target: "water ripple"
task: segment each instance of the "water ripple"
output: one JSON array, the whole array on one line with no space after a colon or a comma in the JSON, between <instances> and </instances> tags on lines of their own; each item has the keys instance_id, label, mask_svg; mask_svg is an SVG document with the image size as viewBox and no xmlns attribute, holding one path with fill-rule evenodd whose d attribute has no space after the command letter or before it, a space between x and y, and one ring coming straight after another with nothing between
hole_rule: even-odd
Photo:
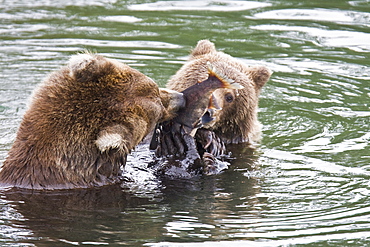
<instances>
[{"instance_id":1,"label":"water ripple","mask_svg":"<svg viewBox=\"0 0 370 247\"><path fill-rule=\"evenodd\" d=\"M252 17L260 19L283 20L304 20L321 21L325 21L344 24L351 24L369 26L370 18L370 14L365 12L348 11L348 10L343 11L339 10L325 9L281 9L277 10L274 10L262 12L256 14ZM246 18L250 18L247 15Z\"/></svg>"},{"instance_id":2,"label":"water ripple","mask_svg":"<svg viewBox=\"0 0 370 247\"><path fill-rule=\"evenodd\" d=\"M143 21L141 20L143 19L132 16L124 16L121 15L117 16L101 16L100 19L104 21L115 22L133 23Z\"/></svg>"},{"instance_id":3,"label":"water ripple","mask_svg":"<svg viewBox=\"0 0 370 247\"><path fill-rule=\"evenodd\" d=\"M271 31L289 31L288 36L306 40L307 39L306 34L310 35L310 41L319 46L336 47L344 47L353 50L357 52L370 52L370 45L368 41L370 38L370 34L362 32L355 31L335 30L327 30L319 28L311 27L298 26L276 25L270 24L268 25L260 25L251 27L251 28L260 30ZM302 36L301 33L305 33Z\"/></svg>"},{"instance_id":4,"label":"water ripple","mask_svg":"<svg viewBox=\"0 0 370 247\"><path fill-rule=\"evenodd\" d=\"M58 0L54 1L44 0L32 0L28 1L20 0L6 0L2 1L3 5L7 7L8 8L19 8L24 7L22 8L33 7L46 7L44 6L53 7L74 6L80 6L84 7L89 6L104 6L108 4L111 4L116 2L116 0L94 0L90 1L80 0Z\"/></svg>"},{"instance_id":5,"label":"water ripple","mask_svg":"<svg viewBox=\"0 0 370 247\"><path fill-rule=\"evenodd\" d=\"M146 47L155 48L161 48L172 49L181 48L181 46L164 42L156 41L150 41L138 40L134 41L120 40L106 40L84 39L64 39L60 38L58 39L30 39L20 40L16 41L18 45L31 46L44 47L51 47L48 49L55 49L55 46L64 46L69 45L67 46L81 47L88 43L89 46L104 47L121 47L142 48ZM4 41L3 44L5 45L12 44L14 41Z\"/></svg>"},{"instance_id":6,"label":"water ripple","mask_svg":"<svg viewBox=\"0 0 370 247\"><path fill-rule=\"evenodd\" d=\"M198 11L220 11L224 12L233 11L240 11L269 6L272 4L252 1L224 1L226 0L216 1L208 0L206 1L160 1L153 3L137 4L129 5L128 9L132 10L141 11L168 11L175 10Z\"/></svg>"}]
</instances>

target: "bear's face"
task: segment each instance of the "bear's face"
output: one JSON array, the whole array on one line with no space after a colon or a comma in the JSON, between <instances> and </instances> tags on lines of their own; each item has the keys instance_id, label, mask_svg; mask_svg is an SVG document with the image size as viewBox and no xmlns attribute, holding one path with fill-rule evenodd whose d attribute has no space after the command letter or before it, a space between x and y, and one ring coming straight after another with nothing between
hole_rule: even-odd
<instances>
[{"instance_id":1,"label":"bear's face","mask_svg":"<svg viewBox=\"0 0 370 247\"><path fill-rule=\"evenodd\" d=\"M205 125L204 128L215 131L217 135L221 137L224 142L229 143L237 143L254 141L258 139L259 125L257 118L258 98L261 89L271 76L271 71L267 68L263 66L259 66L249 67L240 61L222 52L217 51L213 43L207 40L200 40L197 45L190 55L189 59L169 81L167 87L174 90L181 91L188 87L193 85L207 78L207 62L210 62L219 72L245 87L242 89L218 89L213 93L218 106L222 110L211 110L215 120Z\"/></svg>"},{"instance_id":2,"label":"bear's face","mask_svg":"<svg viewBox=\"0 0 370 247\"><path fill-rule=\"evenodd\" d=\"M68 65L53 73L43 82L33 94L29 107L24 116L18 131L17 136L0 173L0 184L25 188L42 189L61 189L98 186L119 182L120 168L125 165L127 155L154 127L158 122L170 119L183 104L182 94L165 89L163 94L154 81L138 71L117 61L93 54L82 54L71 57Z\"/></svg>"}]
</instances>

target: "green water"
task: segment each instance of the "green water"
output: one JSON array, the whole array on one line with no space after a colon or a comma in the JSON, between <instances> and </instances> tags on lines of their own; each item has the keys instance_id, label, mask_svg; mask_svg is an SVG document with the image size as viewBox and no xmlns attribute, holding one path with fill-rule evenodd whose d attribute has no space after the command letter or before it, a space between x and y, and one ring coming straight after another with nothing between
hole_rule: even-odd
<instances>
[{"instance_id":1,"label":"green water","mask_svg":"<svg viewBox=\"0 0 370 247\"><path fill-rule=\"evenodd\" d=\"M97 245L124 246L370 246L370 240L370 126L370 5L368 0L340 1L176 1L54 0L1 0L0 5L0 162L3 162L10 147L32 91L47 74L65 64L70 56L85 48L124 62L146 74L163 86L185 61L188 53L200 39L210 39L221 50L251 65L263 64L275 72L261 94L259 118L263 126L263 139L257 150L253 152L241 146L230 147L236 157L228 170L216 176L180 180L158 179L145 168L151 160L150 153L140 147L131 155L125 173L130 180L119 188L73 191L49 195L32 193L0 194L0 246L93 246Z\"/></svg>"}]
</instances>

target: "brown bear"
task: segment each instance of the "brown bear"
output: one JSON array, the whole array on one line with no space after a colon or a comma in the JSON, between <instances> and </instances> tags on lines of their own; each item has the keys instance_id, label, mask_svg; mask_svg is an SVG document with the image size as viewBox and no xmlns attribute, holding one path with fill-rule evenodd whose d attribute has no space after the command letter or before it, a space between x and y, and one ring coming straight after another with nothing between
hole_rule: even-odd
<instances>
[{"instance_id":1,"label":"brown bear","mask_svg":"<svg viewBox=\"0 0 370 247\"><path fill-rule=\"evenodd\" d=\"M160 121L164 121L174 117L174 113L184 104L182 94L169 90L160 90L154 81L138 71L120 62L95 54L86 53L73 56L69 61L68 65L53 73L43 82L33 94L29 107L24 116L17 133L16 139L3 165L0 175L0 185L31 189L59 189L82 188L107 185L120 182L121 169L125 164L127 155L154 127Z\"/></svg>"},{"instance_id":2,"label":"brown bear","mask_svg":"<svg viewBox=\"0 0 370 247\"><path fill-rule=\"evenodd\" d=\"M208 111L201 117L201 124L196 130L195 135L190 135L184 132L181 123L177 123L173 120L159 124L154 137L154 144L149 147L154 150L158 160L156 167L159 174L168 175L174 169L175 163L181 174L216 174L226 167L226 164L217 158L226 153L226 144L246 143L247 145L259 140L260 134L260 125L257 119L258 100L261 89L269 79L272 73L269 69L263 66L256 66L250 67L227 54L216 50L215 45L207 40L201 40L193 50L188 60L175 75L171 77L167 84L167 88L181 92L208 78L208 64L211 64L214 69L225 78L243 87L241 89L221 88L214 91L210 100ZM176 163L171 161L180 161Z\"/></svg>"},{"instance_id":3,"label":"brown bear","mask_svg":"<svg viewBox=\"0 0 370 247\"><path fill-rule=\"evenodd\" d=\"M175 75L171 77L166 87L180 92L189 87L207 78L207 63L211 63L215 68L218 71L244 87L243 89L217 89L213 94L218 106L222 110L212 110L211 114L214 120L204 125L203 129L210 130L226 144L233 143L252 143L259 140L260 134L260 125L257 119L258 100L261 89L269 79L272 73L269 69L263 66L254 66L250 67L239 60L224 53L216 50L215 45L211 42L207 40L200 40L197 45L192 51L188 60ZM201 128L198 132L202 132Z\"/></svg>"}]
</instances>

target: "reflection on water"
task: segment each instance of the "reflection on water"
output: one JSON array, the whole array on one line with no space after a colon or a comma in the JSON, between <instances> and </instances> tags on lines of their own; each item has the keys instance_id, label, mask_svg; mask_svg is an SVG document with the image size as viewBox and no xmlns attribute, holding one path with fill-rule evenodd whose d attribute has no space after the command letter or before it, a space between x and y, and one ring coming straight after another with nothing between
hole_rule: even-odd
<instances>
[{"instance_id":1,"label":"reflection on water","mask_svg":"<svg viewBox=\"0 0 370 247\"><path fill-rule=\"evenodd\" d=\"M251 65L261 64L269 67L275 72L261 94L259 118L263 125L263 140L255 150L239 145L229 147L234 157L228 170L216 176L175 179L155 176L148 166L153 158L144 146L140 146L131 155L125 171L126 182L120 186L86 190L39 193L12 190L0 192L0 245L9 246L137 245L156 246L286 246L290 245L321 246L367 246L370 242L370 164L369 146L370 107L369 32L370 8L367 0L349 1L215 1L133 1L99 0L90 1L5 0L0 3L0 161L4 161L27 105L27 100L35 87L47 74L65 64L69 56L85 49L96 51L106 56L118 59L141 71L163 86L184 62L189 51L199 39L209 38L220 49Z\"/></svg>"}]
</instances>

